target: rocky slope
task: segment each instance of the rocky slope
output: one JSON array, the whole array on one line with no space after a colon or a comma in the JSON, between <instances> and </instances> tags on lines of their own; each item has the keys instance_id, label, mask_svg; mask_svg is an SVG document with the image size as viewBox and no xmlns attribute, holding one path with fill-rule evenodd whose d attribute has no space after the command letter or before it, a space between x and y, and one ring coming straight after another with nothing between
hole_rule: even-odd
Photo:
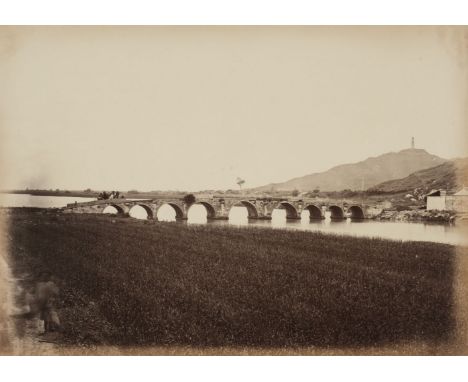
<instances>
[{"instance_id":1,"label":"rocky slope","mask_svg":"<svg viewBox=\"0 0 468 382\"><path fill-rule=\"evenodd\" d=\"M300 191L310 191L318 188L322 191L340 191L345 189L356 190L366 189L374 186L386 181L403 178L417 171L440 165L447 161L422 149L406 149L401 151L388 153L376 157L372 157L357 163L340 165L332 168L324 172L312 174L297 178L292 179L282 183L274 183L254 189L254 191L284 191L296 189Z\"/></svg>"},{"instance_id":2,"label":"rocky slope","mask_svg":"<svg viewBox=\"0 0 468 382\"><path fill-rule=\"evenodd\" d=\"M368 190L383 193L392 193L411 192L417 189L428 192L434 189L444 189L453 192L457 191L463 187L463 185L468 185L468 158L462 158L449 161L434 167L412 173L406 177L381 183Z\"/></svg>"}]
</instances>

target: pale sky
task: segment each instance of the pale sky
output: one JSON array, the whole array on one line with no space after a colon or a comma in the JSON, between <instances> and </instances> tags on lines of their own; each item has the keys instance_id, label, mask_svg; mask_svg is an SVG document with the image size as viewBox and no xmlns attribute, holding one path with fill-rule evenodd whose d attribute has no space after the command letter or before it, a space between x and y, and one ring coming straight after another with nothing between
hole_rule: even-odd
<instances>
[{"instance_id":1,"label":"pale sky","mask_svg":"<svg viewBox=\"0 0 468 382\"><path fill-rule=\"evenodd\" d=\"M426 27L52 27L18 28L0 27L0 160L3 165L0 188L33 188L174 190L235 189L238 175L246 180L245 187L253 187L325 170L335 165L363 160L368 157L409 147L411 136L415 136L417 147L446 158L466 156L467 96L467 32L460 28Z\"/></svg>"}]
</instances>

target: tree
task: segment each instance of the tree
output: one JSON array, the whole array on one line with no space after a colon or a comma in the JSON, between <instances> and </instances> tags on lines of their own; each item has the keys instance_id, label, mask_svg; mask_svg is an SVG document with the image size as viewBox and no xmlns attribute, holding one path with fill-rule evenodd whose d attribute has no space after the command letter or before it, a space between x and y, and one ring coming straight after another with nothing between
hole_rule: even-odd
<instances>
[{"instance_id":1,"label":"tree","mask_svg":"<svg viewBox=\"0 0 468 382\"><path fill-rule=\"evenodd\" d=\"M297 197L299 195L299 191L296 189L294 189L291 194L293 197Z\"/></svg>"},{"instance_id":2,"label":"tree","mask_svg":"<svg viewBox=\"0 0 468 382\"><path fill-rule=\"evenodd\" d=\"M188 194L183 197L183 199L184 203L188 206L190 206L195 203L196 199L196 197L192 194Z\"/></svg>"},{"instance_id":3,"label":"tree","mask_svg":"<svg viewBox=\"0 0 468 382\"><path fill-rule=\"evenodd\" d=\"M238 177L236 181L236 182L239 186L240 190L242 190L242 186L245 182L245 180L244 180L239 177Z\"/></svg>"}]
</instances>

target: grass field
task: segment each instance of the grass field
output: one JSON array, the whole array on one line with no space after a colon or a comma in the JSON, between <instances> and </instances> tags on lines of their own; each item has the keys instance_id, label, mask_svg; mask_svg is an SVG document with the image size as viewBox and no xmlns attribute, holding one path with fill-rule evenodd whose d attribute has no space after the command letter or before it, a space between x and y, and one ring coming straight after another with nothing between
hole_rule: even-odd
<instances>
[{"instance_id":1,"label":"grass field","mask_svg":"<svg viewBox=\"0 0 468 382\"><path fill-rule=\"evenodd\" d=\"M189 226L179 223L146 222L108 216L60 214L18 209L11 214L9 238L11 256L16 274L29 273L28 280L34 280L43 270L51 273L61 287L61 297L57 309L64 325L63 340L73 344L90 343L123 345L186 346L295 347L299 346L338 347L376 346L411 341L443 342L451 337L454 327L452 286L453 282L453 246L422 242L405 242L326 235L318 233L264 229L203 226Z\"/></svg>"}]
</instances>

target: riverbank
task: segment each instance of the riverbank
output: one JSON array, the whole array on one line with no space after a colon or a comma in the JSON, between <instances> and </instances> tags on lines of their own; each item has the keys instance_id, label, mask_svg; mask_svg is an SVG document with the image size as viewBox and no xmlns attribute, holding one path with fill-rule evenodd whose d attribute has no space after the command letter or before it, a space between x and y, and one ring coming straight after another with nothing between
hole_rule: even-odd
<instances>
[{"instance_id":1,"label":"riverbank","mask_svg":"<svg viewBox=\"0 0 468 382\"><path fill-rule=\"evenodd\" d=\"M417 210L384 210L380 213L371 218L375 220L390 221L427 222L442 223L453 223L459 220L466 220L468 217L466 214L458 214L454 211L445 211L427 210L419 209Z\"/></svg>"},{"instance_id":2,"label":"riverbank","mask_svg":"<svg viewBox=\"0 0 468 382\"><path fill-rule=\"evenodd\" d=\"M23 285L28 288L45 272L49 273L61 290L56 307L64 328L56 340L67 348L104 346L132 349L155 347L164 352L181 349L219 354L230 354L229 349L244 349L248 352L297 352L321 354L333 352L343 354L370 348L411 349L414 343L431 352L442 347L446 353L455 329L453 308L454 246L422 242L407 242L347 237L308 232L212 226L190 226L97 215L67 215L45 210L12 209L10 215L9 247L14 275L23 275Z\"/></svg>"}]
</instances>

